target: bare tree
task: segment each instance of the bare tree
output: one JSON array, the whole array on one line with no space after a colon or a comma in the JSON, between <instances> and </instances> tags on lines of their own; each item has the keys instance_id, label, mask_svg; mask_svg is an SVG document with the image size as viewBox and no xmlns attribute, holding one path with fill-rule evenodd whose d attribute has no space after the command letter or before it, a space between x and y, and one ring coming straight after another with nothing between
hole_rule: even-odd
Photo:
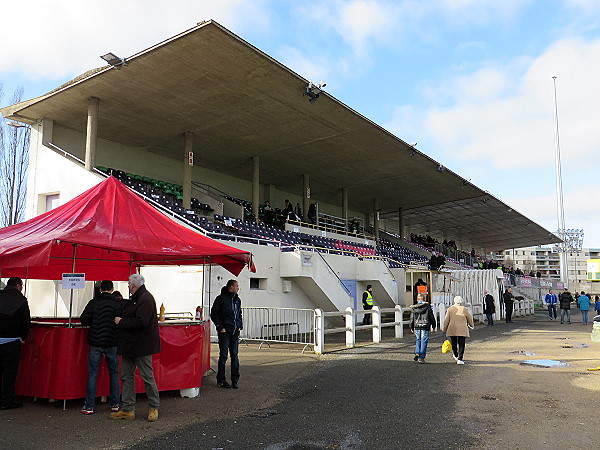
<instances>
[{"instance_id":1,"label":"bare tree","mask_svg":"<svg viewBox=\"0 0 600 450\"><path fill-rule=\"evenodd\" d=\"M9 126L6 120L0 120L0 226L3 227L15 224L24 220L25 213L26 183L29 149L30 128L26 126ZM10 104L19 103L23 96L23 87L18 87L10 100ZM2 85L0 83L0 102L2 101L3 95Z\"/></svg>"}]
</instances>

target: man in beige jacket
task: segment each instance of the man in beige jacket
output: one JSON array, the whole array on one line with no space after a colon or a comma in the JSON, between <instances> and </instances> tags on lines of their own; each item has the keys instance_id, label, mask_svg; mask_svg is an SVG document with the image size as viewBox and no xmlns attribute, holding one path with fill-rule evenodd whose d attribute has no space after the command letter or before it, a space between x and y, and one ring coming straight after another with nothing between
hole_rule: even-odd
<instances>
[{"instance_id":1,"label":"man in beige jacket","mask_svg":"<svg viewBox=\"0 0 600 450\"><path fill-rule=\"evenodd\" d=\"M451 339L453 355L459 366L464 364L463 358L466 338L470 336L469 331L469 327L474 328L473 318L468 310L464 305L464 300L460 295L454 298L454 305L450 307L447 311L442 331L446 332L446 336Z\"/></svg>"}]
</instances>

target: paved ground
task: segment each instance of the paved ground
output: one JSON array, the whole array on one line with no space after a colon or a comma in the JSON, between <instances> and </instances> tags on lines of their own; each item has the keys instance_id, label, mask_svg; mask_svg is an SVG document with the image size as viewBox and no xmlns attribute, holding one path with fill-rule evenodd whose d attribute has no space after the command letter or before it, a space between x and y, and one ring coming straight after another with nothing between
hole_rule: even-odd
<instances>
[{"instance_id":1,"label":"paved ground","mask_svg":"<svg viewBox=\"0 0 600 450\"><path fill-rule=\"evenodd\" d=\"M337 352L323 356L301 355L298 348L276 347L259 350L255 345L241 346L242 376L239 390L225 390L214 387L214 375L205 378L201 396L195 399L181 399L173 392L162 396L161 419L153 425L140 418L131 422L111 422L103 409L91 417L78 413L79 402L69 402L67 411L62 411L62 404L30 401L20 410L0 412L0 430L7 448L134 448L267 449L468 448L595 448L597 441L595 410L600 389L600 372L588 372L586 368L600 366L600 344L589 342L591 326L565 325L549 320L540 312L535 317L517 318L513 324L500 323L493 327L478 326L467 343L466 366L457 366L451 357L440 353L441 336L438 332L431 342L427 365L412 362L412 338L386 341L382 344ZM519 364L522 360L548 358L569 362L570 366L551 369L528 367ZM137 411L145 412L147 404L141 400ZM535 356L512 353L516 351L533 352Z\"/></svg>"}]
</instances>

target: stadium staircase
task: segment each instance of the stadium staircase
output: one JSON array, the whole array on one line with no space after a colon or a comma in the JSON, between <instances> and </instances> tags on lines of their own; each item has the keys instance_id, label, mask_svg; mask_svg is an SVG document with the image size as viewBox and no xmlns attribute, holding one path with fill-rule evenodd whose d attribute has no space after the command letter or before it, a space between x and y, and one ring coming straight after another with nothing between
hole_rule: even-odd
<instances>
[{"instance_id":1,"label":"stadium staircase","mask_svg":"<svg viewBox=\"0 0 600 450\"><path fill-rule=\"evenodd\" d=\"M303 250L299 252L280 252L280 277L293 279L296 283L315 304L326 311L337 310L342 311L348 307L354 307L353 297L331 266L321 253Z\"/></svg>"}]
</instances>

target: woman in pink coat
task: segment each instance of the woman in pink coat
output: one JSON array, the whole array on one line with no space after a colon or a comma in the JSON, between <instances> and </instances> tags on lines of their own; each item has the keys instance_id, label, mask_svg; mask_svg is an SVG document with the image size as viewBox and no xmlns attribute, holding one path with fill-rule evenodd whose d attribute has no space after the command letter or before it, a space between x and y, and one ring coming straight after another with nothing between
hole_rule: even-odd
<instances>
[{"instance_id":1,"label":"woman in pink coat","mask_svg":"<svg viewBox=\"0 0 600 450\"><path fill-rule=\"evenodd\" d=\"M464 304L464 300L460 295L454 298L454 305L450 307L447 311L443 326L443 330L450 339L452 344L453 356L459 365L464 364L463 358L466 338L470 336L469 331L469 327L474 328L473 318Z\"/></svg>"}]
</instances>

